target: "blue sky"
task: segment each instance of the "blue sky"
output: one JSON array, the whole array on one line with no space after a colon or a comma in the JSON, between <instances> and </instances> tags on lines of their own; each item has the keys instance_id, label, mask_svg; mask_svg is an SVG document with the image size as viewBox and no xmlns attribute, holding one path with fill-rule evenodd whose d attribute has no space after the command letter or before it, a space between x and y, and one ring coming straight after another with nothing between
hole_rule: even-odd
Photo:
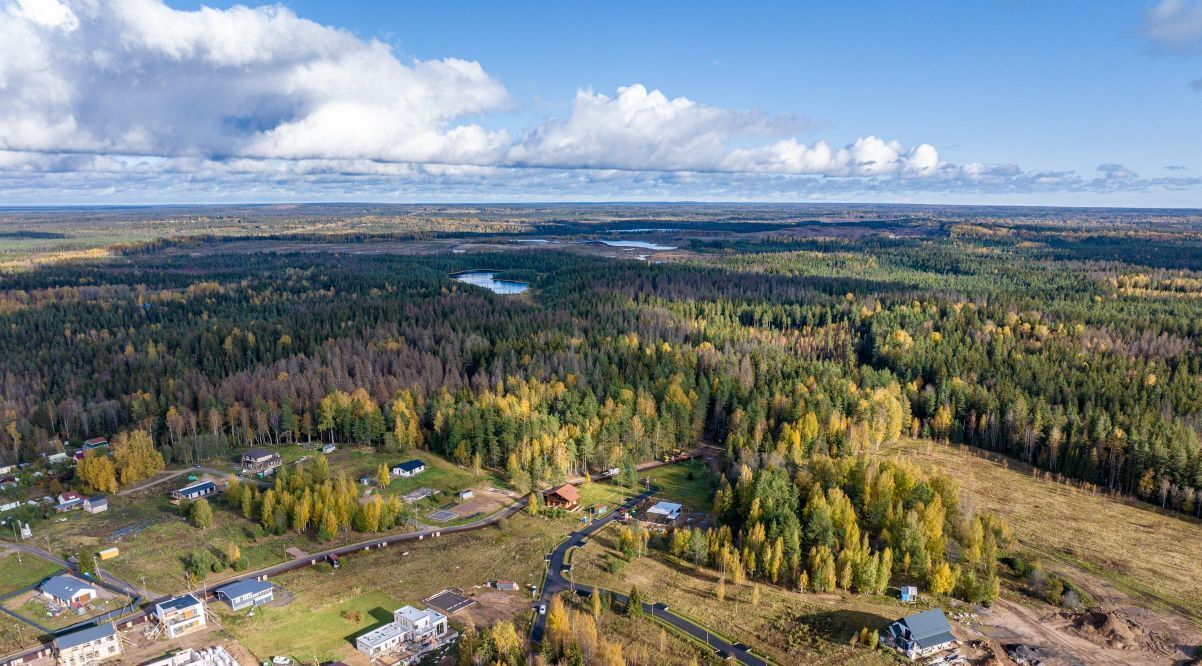
<instances>
[{"instance_id":1,"label":"blue sky","mask_svg":"<svg viewBox=\"0 0 1202 666\"><path fill-rule=\"evenodd\" d=\"M0 69L0 90L67 89L60 103L0 101L0 174L0 203L184 200L517 200L700 199L970 202L1089 205L1197 206L1202 200L1202 3L1197 0L1083 2L757 3L285 2L280 9L206 3L112 0L118 11L90 15L85 3L55 0L0 0L0 36L31 50L111 54L55 66L55 76ZM238 44L256 44L253 54L238 51ZM312 75L325 67L332 84Z\"/></svg>"}]
</instances>

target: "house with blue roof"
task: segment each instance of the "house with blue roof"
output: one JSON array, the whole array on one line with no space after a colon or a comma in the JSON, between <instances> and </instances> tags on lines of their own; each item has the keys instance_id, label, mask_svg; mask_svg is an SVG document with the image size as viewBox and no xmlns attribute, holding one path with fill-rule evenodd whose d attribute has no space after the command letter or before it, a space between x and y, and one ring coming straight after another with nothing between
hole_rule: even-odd
<instances>
[{"instance_id":1,"label":"house with blue roof","mask_svg":"<svg viewBox=\"0 0 1202 666\"><path fill-rule=\"evenodd\" d=\"M44 597L62 606L79 607L98 597L98 591L94 586L70 575L64 574L58 574L48 578L38 585L37 590Z\"/></svg>"},{"instance_id":2,"label":"house with blue roof","mask_svg":"<svg viewBox=\"0 0 1202 666\"><path fill-rule=\"evenodd\" d=\"M59 636L53 640L52 647L59 666L85 666L99 663L109 659L117 658L122 655L122 648L119 636L113 624L108 623L91 627Z\"/></svg>"},{"instance_id":3,"label":"house with blue roof","mask_svg":"<svg viewBox=\"0 0 1202 666\"><path fill-rule=\"evenodd\" d=\"M958 644L944 613L938 609L932 609L900 619L891 624L881 635L885 644L893 647L911 660L922 658L953 648Z\"/></svg>"},{"instance_id":4,"label":"house with blue roof","mask_svg":"<svg viewBox=\"0 0 1202 666\"><path fill-rule=\"evenodd\" d=\"M267 581L253 580L247 580L230 584L217 589L216 594L217 598L226 601L234 611L271 602L274 597L274 585Z\"/></svg>"},{"instance_id":5,"label":"house with blue roof","mask_svg":"<svg viewBox=\"0 0 1202 666\"><path fill-rule=\"evenodd\" d=\"M192 501L217 493L218 489L215 483L211 481L202 481L188 485L175 491L171 494L175 500L187 500Z\"/></svg>"},{"instance_id":6,"label":"house with blue roof","mask_svg":"<svg viewBox=\"0 0 1202 666\"><path fill-rule=\"evenodd\" d=\"M392 466L391 471L392 475L396 477L407 478L415 476L425 471L426 467L423 461L417 459L413 459Z\"/></svg>"}]
</instances>

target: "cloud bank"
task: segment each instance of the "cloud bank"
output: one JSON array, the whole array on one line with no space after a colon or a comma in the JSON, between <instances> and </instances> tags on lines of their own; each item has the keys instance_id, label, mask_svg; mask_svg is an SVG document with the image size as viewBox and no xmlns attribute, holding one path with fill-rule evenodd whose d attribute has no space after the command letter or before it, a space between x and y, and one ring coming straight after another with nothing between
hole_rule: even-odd
<instances>
[{"instance_id":1,"label":"cloud bank","mask_svg":"<svg viewBox=\"0 0 1202 666\"><path fill-rule=\"evenodd\" d=\"M0 203L45 199L46 191L91 200L155 192L157 197L278 199L272 192L327 198L378 198L392 196L519 196L577 198L603 192L610 197L792 198L863 193L1101 191L1192 187L1190 179L1142 179L1120 165L1101 165L1098 176L1026 171L1014 165L951 164L929 142L910 145L868 134L842 146L797 138L817 128L805 118L715 107L635 83L608 94L579 89L567 113L515 131L489 126L490 118L516 105L503 84L479 63L455 58L403 61L385 44L301 18L282 5L179 11L158 0L0 0ZM1188 48L1202 24L1202 3L1165 0L1148 13L1147 35L1175 48Z\"/></svg>"}]
</instances>

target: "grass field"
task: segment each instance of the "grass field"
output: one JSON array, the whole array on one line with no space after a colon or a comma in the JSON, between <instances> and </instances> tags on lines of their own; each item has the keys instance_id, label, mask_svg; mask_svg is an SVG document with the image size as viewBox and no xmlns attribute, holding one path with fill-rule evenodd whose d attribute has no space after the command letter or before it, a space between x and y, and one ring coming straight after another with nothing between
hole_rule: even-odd
<instances>
[{"instance_id":1,"label":"grass field","mask_svg":"<svg viewBox=\"0 0 1202 666\"><path fill-rule=\"evenodd\" d=\"M619 573L611 574L603 566L606 557L617 557L613 528L606 528L573 557L577 581L625 592L635 585L649 601L667 603L672 611L687 616L734 641L742 641L781 664L888 664L897 662L884 652L855 648L847 644L851 636L865 626L876 629L909 612L899 602L883 597L870 597L845 594L801 594L770 586L761 586L760 605L752 605L750 587L727 584L725 601L716 599L717 573L707 569L696 570L689 564L658 551L628 564Z\"/></svg>"},{"instance_id":2,"label":"grass field","mask_svg":"<svg viewBox=\"0 0 1202 666\"><path fill-rule=\"evenodd\" d=\"M295 598L285 608L269 608L251 618L234 618L226 625L239 641L261 658L284 653L308 664L314 659L343 659L355 651L350 639L384 620L383 615L404 604L422 605L422 599L445 588L457 587L469 592L490 580L509 579L524 585L540 581L545 565L543 557L573 528L571 518L551 519L519 514L505 521L504 526L435 538L342 558L342 568L333 573L325 566L296 570L272 580ZM342 618L340 613L348 608L380 616L357 625ZM517 595L515 608L525 610L527 597ZM463 613L452 616L452 623L463 622ZM303 625L304 639L299 643L294 640ZM312 616L318 618L312 626L306 618ZM484 610L474 606L470 611Z\"/></svg>"},{"instance_id":3,"label":"grass field","mask_svg":"<svg viewBox=\"0 0 1202 666\"><path fill-rule=\"evenodd\" d=\"M680 463L652 469L642 473L661 489L657 498L680 503L690 510L708 512L712 506L713 498L718 486L718 481L705 463L700 460L691 460L686 463Z\"/></svg>"},{"instance_id":4,"label":"grass field","mask_svg":"<svg viewBox=\"0 0 1202 666\"><path fill-rule=\"evenodd\" d=\"M1202 617L1202 596L1199 582L1202 578L1202 560L1198 556L1198 545L1202 543L1202 522L1159 512L1147 504L1129 503L1048 480L1037 479L1020 462L997 462L974 454L973 449L938 444L926 441L905 441L890 447L889 452L909 459L925 467L939 467L959 481L962 498L976 510L992 512L1009 522L1020 547L1086 568L1121 589L1166 603L1198 619Z\"/></svg>"},{"instance_id":5,"label":"grass field","mask_svg":"<svg viewBox=\"0 0 1202 666\"><path fill-rule=\"evenodd\" d=\"M615 606L602 614L598 623L598 635L611 640L617 640L623 644L623 655L629 663L680 666L689 665L692 658L697 664L716 665L722 663L713 652L685 635L663 627L653 621L626 617L621 614L621 609ZM567 595L564 598L568 608L586 613L591 612L586 598Z\"/></svg>"},{"instance_id":6,"label":"grass field","mask_svg":"<svg viewBox=\"0 0 1202 666\"><path fill-rule=\"evenodd\" d=\"M62 569L58 564L26 554L11 553L0 558L0 594L6 594L38 582Z\"/></svg>"}]
</instances>

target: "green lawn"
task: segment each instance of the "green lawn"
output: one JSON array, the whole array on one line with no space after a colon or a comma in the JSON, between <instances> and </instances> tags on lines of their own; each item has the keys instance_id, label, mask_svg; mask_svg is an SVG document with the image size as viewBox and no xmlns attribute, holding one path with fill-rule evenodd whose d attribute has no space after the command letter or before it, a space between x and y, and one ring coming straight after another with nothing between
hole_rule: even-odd
<instances>
[{"instance_id":1,"label":"green lawn","mask_svg":"<svg viewBox=\"0 0 1202 666\"><path fill-rule=\"evenodd\" d=\"M699 460L692 460L685 463L678 463L648 470L643 474L650 478L654 484L661 488L656 498L680 503L691 510L708 512L712 506L714 495L717 489L717 480L704 462Z\"/></svg>"},{"instance_id":2,"label":"green lawn","mask_svg":"<svg viewBox=\"0 0 1202 666\"><path fill-rule=\"evenodd\" d=\"M540 581L545 567L544 557L574 526L572 520L531 517L523 513L506 520L503 525L345 556L340 569L332 573L328 566L307 567L271 579L293 599L285 608L259 608L254 617L234 616L224 623L234 636L263 660L274 655L290 655L302 663L310 663L314 659L344 659L354 654L353 637L387 620L392 611L404 604L422 606L422 599L451 586L469 590L490 580L509 579L524 584ZM366 614L358 624L341 618L342 611L352 609ZM461 622L464 618L457 614L451 622Z\"/></svg>"},{"instance_id":3,"label":"green lawn","mask_svg":"<svg viewBox=\"0 0 1202 666\"><path fill-rule=\"evenodd\" d=\"M18 555L14 553L0 558L0 594L11 592L39 582L62 569L58 564L27 554Z\"/></svg>"},{"instance_id":4,"label":"green lawn","mask_svg":"<svg viewBox=\"0 0 1202 666\"><path fill-rule=\"evenodd\" d=\"M378 590L355 587L350 590L328 595L321 593L320 587L297 591L297 601L283 607L258 607L253 618L244 613L224 613L223 623L247 648L264 660L277 655L289 655L300 663L326 662L344 657L353 649L355 637L384 623L392 622L392 611L402 605L396 599Z\"/></svg>"}]
</instances>

